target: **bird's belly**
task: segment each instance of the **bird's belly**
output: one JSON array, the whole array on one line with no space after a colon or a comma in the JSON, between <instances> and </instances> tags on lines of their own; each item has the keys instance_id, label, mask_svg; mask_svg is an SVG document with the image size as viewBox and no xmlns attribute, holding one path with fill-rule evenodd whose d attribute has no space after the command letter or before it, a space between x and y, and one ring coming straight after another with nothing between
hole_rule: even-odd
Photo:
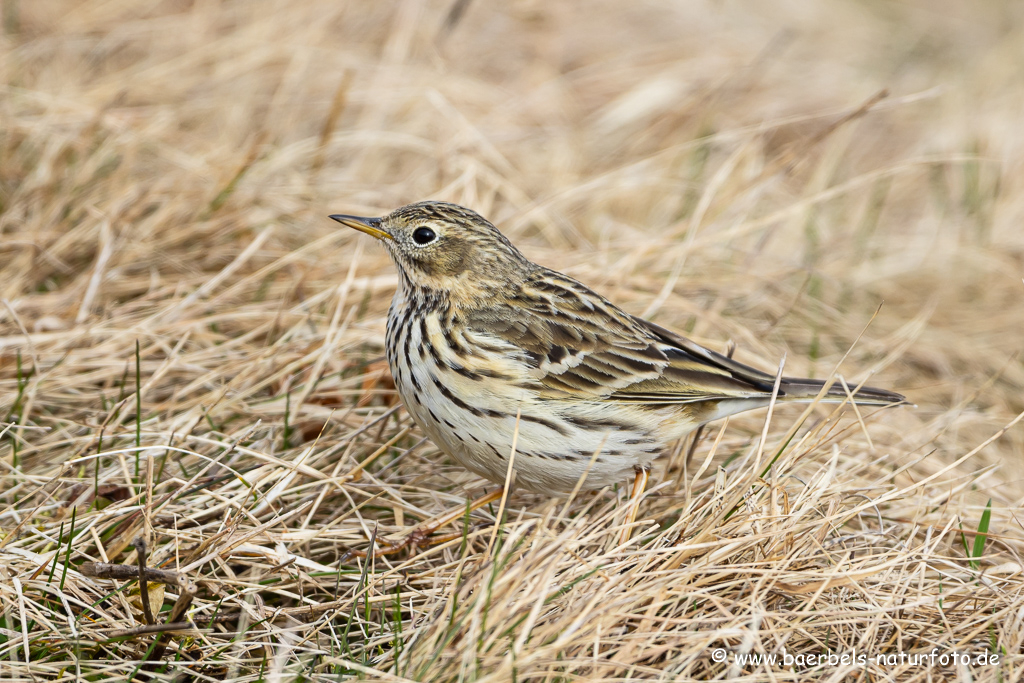
<instances>
[{"instance_id":1,"label":"bird's belly","mask_svg":"<svg viewBox=\"0 0 1024 683\"><path fill-rule=\"evenodd\" d=\"M512 382L482 377L472 378L431 361L429 354L420 359L414 343L412 354L389 354L396 387L409 414L433 442L461 465L492 482L502 484L507 476L514 443L515 486L537 492L558 493L572 491L586 474L582 489L593 489L630 480L638 466L647 466L666 446L655 427L664 419L631 406L607 402L542 398Z\"/></svg>"},{"instance_id":2,"label":"bird's belly","mask_svg":"<svg viewBox=\"0 0 1024 683\"><path fill-rule=\"evenodd\" d=\"M419 394L408 394L399 390L409 413L432 441L464 467L496 484L503 484L509 473L510 457L515 475L514 486L537 492L562 493L572 491L586 474L582 489L594 489L631 479L637 467L647 465L663 450L663 444L641 432L608 427L585 432L573 427L540 404L520 408L519 415L509 412L481 416Z\"/></svg>"}]
</instances>

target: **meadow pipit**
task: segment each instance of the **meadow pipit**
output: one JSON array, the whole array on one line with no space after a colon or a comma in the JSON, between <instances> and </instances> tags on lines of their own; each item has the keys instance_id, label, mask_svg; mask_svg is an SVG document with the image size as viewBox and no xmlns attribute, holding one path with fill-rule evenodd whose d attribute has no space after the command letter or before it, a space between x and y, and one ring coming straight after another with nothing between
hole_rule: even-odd
<instances>
[{"instance_id":1,"label":"meadow pipit","mask_svg":"<svg viewBox=\"0 0 1024 683\"><path fill-rule=\"evenodd\" d=\"M769 405L776 378L703 347L667 329L627 313L572 278L531 262L487 220L471 210L450 203L422 202L400 208L381 218L331 215L334 220L380 239L396 265L400 279L387 320L386 354L397 389L408 412L435 444L472 472L499 484L505 480L515 434L514 485L544 493L571 492L586 473L585 487L598 488L634 477L634 489L641 489L651 462L672 443L706 422ZM822 380L781 378L777 401L813 401L824 387ZM903 395L863 386L853 395L857 404L882 405L904 402ZM850 397L842 386L831 386L820 399L833 403Z\"/></svg>"}]
</instances>

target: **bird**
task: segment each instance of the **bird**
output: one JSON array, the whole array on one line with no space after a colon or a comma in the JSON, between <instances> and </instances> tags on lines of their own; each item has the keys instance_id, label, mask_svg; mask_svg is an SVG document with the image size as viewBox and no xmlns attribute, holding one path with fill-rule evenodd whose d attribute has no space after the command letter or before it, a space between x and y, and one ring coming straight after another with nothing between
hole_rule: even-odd
<instances>
[{"instance_id":1,"label":"bird","mask_svg":"<svg viewBox=\"0 0 1024 683\"><path fill-rule=\"evenodd\" d=\"M905 403L904 395L864 385L853 390L812 379L781 377L742 364L650 321L628 313L574 278L532 262L490 222L471 209L441 201L425 201L401 207L379 218L334 213L329 218L380 240L398 271L398 284L386 319L385 352L397 392L412 419L439 448L467 470L501 486L513 472L514 488L554 495L617 484L633 478L633 493L644 488L653 460L702 424L768 405L772 402L853 401L860 405L883 406Z\"/></svg>"}]
</instances>

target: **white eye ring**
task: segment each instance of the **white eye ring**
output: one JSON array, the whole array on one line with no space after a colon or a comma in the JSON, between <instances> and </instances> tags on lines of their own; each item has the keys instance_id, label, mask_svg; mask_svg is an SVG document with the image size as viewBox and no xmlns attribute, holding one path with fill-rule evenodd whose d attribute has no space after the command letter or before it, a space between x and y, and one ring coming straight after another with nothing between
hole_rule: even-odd
<instances>
[{"instance_id":1,"label":"white eye ring","mask_svg":"<svg viewBox=\"0 0 1024 683\"><path fill-rule=\"evenodd\" d=\"M435 232L430 227L420 227L413 231L412 236L413 242L418 246L424 246L436 240L437 236Z\"/></svg>"}]
</instances>

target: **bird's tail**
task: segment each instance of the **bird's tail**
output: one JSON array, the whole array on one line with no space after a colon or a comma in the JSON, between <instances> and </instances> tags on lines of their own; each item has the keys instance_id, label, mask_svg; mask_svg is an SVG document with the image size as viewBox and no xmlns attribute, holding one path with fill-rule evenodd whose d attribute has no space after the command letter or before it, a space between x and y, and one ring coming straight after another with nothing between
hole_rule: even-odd
<instances>
[{"instance_id":1,"label":"bird's tail","mask_svg":"<svg viewBox=\"0 0 1024 683\"><path fill-rule=\"evenodd\" d=\"M859 405L890 405L907 403L906 398L900 394L879 388L864 386L859 388L855 385L848 384L849 393L840 380L836 379L821 399L822 402L835 403L849 399L851 395L855 403ZM779 392L779 400L797 402L811 402L818 396L826 382L821 380L798 378L783 378L780 383Z\"/></svg>"}]
</instances>

